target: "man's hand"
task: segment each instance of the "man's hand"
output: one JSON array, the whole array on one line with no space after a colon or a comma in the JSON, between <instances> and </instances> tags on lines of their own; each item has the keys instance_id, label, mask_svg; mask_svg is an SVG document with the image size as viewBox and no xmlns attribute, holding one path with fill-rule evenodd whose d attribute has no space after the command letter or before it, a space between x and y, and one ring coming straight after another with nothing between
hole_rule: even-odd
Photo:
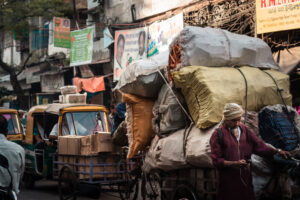
<instances>
[{"instance_id":1,"label":"man's hand","mask_svg":"<svg viewBox=\"0 0 300 200\"><path fill-rule=\"evenodd\" d=\"M291 158L291 156L290 152L278 149L277 148L277 153L282 157L286 159L288 159L290 156Z\"/></svg>"},{"instance_id":2,"label":"man's hand","mask_svg":"<svg viewBox=\"0 0 300 200\"><path fill-rule=\"evenodd\" d=\"M235 161L224 161L224 165L228 167L236 168L238 169L247 167L247 166L250 164L245 161L247 160L241 159L243 160Z\"/></svg>"}]
</instances>

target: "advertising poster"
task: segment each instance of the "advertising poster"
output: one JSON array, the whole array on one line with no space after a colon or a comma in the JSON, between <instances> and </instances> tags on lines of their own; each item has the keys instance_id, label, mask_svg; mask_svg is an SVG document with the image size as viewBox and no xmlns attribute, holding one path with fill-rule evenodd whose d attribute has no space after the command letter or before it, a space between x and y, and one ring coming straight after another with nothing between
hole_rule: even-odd
<instances>
[{"instance_id":1,"label":"advertising poster","mask_svg":"<svg viewBox=\"0 0 300 200\"><path fill-rule=\"evenodd\" d=\"M114 57L114 81L118 81L122 73L129 64L135 60L139 60L142 59L147 58L147 27L143 27L145 28L140 28L127 30L117 31L115 32Z\"/></svg>"},{"instance_id":2,"label":"advertising poster","mask_svg":"<svg viewBox=\"0 0 300 200\"><path fill-rule=\"evenodd\" d=\"M257 33L259 34L271 32L281 31L285 30L298 29L300 28L300 0L256 0L256 15Z\"/></svg>"},{"instance_id":3,"label":"advertising poster","mask_svg":"<svg viewBox=\"0 0 300 200\"><path fill-rule=\"evenodd\" d=\"M70 66L77 66L91 63L92 62L93 44L93 34L94 26L71 32L71 43L70 62Z\"/></svg>"},{"instance_id":4,"label":"advertising poster","mask_svg":"<svg viewBox=\"0 0 300 200\"><path fill-rule=\"evenodd\" d=\"M150 57L160 52L167 51L168 51L169 46L173 40L180 32L183 28L184 24L183 23L183 13L179 14L162 22L158 22L154 23L149 26L148 37L148 57Z\"/></svg>"},{"instance_id":5,"label":"advertising poster","mask_svg":"<svg viewBox=\"0 0 300 200\"><path fill-rule=\"evenodd\" d=\"M55 47L70 48L70 20L65 18L62 18L54 17L53 21L54 27L54 45Z\"/></svg>"}]
</instances>

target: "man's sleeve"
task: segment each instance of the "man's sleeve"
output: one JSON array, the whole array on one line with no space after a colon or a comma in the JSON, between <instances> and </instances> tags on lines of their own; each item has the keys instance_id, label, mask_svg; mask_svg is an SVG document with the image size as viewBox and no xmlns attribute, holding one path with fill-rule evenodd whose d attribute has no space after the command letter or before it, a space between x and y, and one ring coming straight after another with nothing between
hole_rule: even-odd
<instances>
[{"instance_id":1,"label":"man's sleeve","mask_svg":"<svg viewBox=\"0 0 300 200\"><path fill-rule=\"evenodd\" d=\"M211 156L213 164L216 168L223 168L224 166L224 158L223 156L221 147L219 143L217 131L215 130L210 139L211 152Z\"/></svg>"},{"instance_id":2,"label":"man's sleeve","mask_svg":"<svg viewBox=\"0 0 300 200\"><path fill-rule=\"evenodd\" d=\"M59 123L55 124L50 133L50 136L57 136L58 138L58 124Z\"/></svg>"},{"instance_id":3,"label":"man's sleeve","mask_svg":"<svg viewBox=\"0 0 300 200\"><path fill-rule=\"evenodd\" d=\"M276 152L276 150L266 145L263 140L259 138L247 128L246 129L248 136L252 142L253 144L253 153L262 157L267 157L271 158Z\"/></svg>"}]
</instances>

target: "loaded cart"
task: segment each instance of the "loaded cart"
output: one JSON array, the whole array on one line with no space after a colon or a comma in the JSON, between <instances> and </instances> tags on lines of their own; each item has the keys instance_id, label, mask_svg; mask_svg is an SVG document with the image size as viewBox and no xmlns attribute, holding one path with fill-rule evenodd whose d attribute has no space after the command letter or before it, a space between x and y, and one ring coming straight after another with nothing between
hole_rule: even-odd
<instances>
[{"instance_id":1,"label":"loaded cart","mask_svg":"<svg viewBox=\"0 0 300 200\"><path fill-rule=\"evenodd\" d=\"M130 195L131 186L131 178L129 174L135 163L126 161L126 156L122 149L115 147L112 142L108 117L106 108L104 106L87 104L50 104L48 105L39 105L31 108L28 114L25 142L26 161L25 166L24 180L26 188L33 188L35 181L44 179L58 181L59 185L59 189L60 199L75 199L79 193L81 188L87 185L97 187L98 191L107 189L107 190L119 192L123 199L128 199Z\"/></svg>"}]
</instances>

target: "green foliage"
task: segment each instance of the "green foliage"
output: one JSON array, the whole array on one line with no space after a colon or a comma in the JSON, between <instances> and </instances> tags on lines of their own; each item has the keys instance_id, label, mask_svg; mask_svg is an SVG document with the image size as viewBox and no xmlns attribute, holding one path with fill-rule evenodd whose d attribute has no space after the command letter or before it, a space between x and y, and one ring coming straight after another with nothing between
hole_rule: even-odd
<instances>
[{"instance_id":1,"label":"green foliage","mask_svg":"<svg viewBox=\"0 0 300 200\"><path fill-rule=\"evenodd\" d=\"M10 31L14 32L17 39L21 39L24 34L28 33L31 27L29 25L29 19L33 17L37 17L41 16L46 21L50 21L54 16L61 17L72 16L72 7L70 4L66 4L64 0L21 0L0 0L0 31Z\"/></svg>"}]
</instances>

